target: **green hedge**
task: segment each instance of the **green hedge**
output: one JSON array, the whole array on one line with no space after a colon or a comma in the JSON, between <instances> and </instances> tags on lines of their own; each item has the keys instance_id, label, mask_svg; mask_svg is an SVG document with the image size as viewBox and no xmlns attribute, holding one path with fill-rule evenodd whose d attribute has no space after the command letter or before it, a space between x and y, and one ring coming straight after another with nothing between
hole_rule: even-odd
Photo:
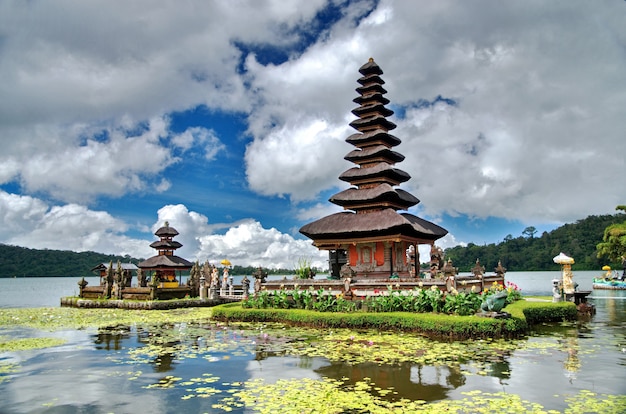
<instances>
[{"instance_id":1,"label":"green hedge","mask_svg":"<svg viewBox=\"0 0 626 414\"><path fill-rule=\"evenodd\" d=\"M559 302L555 303L547 302L531 302L522 301L509 305L506 309L513 315L514 313L519 316L519 312L521 312L525 318L528 325L532 325L545 322L555 322L569 320L576 320L578 315L577 309L574 303L570 302Z\"/></svg>"},{"instance_id":2,"label":"green hedge","mask_svg":"<svg viewBox=\"0 0 626 414\"><path fill-rule=\"evenodd\" d=\"M414 313L398 312L372 313L358 312L344 313L336 312L330 313L296 309L264 309L244 308L238 303L220 305L213 308L212 318L223 321L264 322L280 322L292 325L322 328L364 328L418 332L432 337L456 339L495 337L500 338L519 337L527 332L529 325L544 322L576 319L577 311L574 303L527 302L522 300L507 306L504 310L511 314L511 318L502 319L474 316L459 316L429 313Z\"/></svg>"}]
</instances>

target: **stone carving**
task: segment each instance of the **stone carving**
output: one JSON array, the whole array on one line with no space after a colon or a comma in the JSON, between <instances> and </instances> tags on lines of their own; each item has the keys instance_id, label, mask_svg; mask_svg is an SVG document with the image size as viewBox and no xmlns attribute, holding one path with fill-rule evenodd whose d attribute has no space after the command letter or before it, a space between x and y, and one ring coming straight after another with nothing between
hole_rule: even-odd
<instances>
[{"instance_id":1,"label":"stone carving","mask_svg":"<svg viewBox=\"0 0 626 414\"><path fill-rule=\"evenodd\" d=\"M506 301L508 294L507 290L503 290L488 297L481 305L481 310L484 312L492 312L499 313L503 309L506 304Z\"/></svg>"},{"instance_id":2,"label":"stone carving","mask_svg":"<svg viewBox=\"0 0 626 414\"><path fill-rule=\"evenodd\" d=\"M477 258L474 266L471 270L471 271L476 278L480 279L484 276L485 267L481 265L481 264L478 258Z\"/></svg>"},{"instance_id":3,"label":"stone carving","mask_svg":"<svg viewBox=\"0 0 626 414\"><path fill-rule=\"evenodd\" d=\"M343 278L354 278L356 275L356 271L353 269L346 263L341 268L340 273L340 277Z\"/></svg>"},{"instance_id":4,"label":"stone carving","mask_svg":"<svg viewBox=\"0 0 626 414\"><path fill-rule=\"evenodd\" d=\"M244 276L241 282L242 284L243 295L244 299L247 299L249 295L250 284L250 280L246 277L248 276Z\"/></svg>"}]
</instances>

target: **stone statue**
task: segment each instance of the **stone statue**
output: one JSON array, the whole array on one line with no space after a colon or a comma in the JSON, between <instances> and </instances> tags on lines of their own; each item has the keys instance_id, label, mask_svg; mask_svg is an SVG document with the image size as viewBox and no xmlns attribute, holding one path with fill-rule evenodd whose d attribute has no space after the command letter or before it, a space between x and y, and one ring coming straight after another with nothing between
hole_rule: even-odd
<instances>
[{"instance_id":1,"label":"stone statue","mask_svg":"<svg viewBox=\"0 0 626 414\"><path fill-rule=\"evenodd\" d=\"M223 270L222 284L221 288L225 288L228 286L229 276L229 270L226 266Z\"/></svg>"},{"instance_id":2,"label":"stone statue","mask_svg":"<svg viewBox=\"0 0 626 414\"><path fill-rule=\"evenodd\" d=\"M573 279L573 274L571 271L571 264L563 264L563 291L566 295L570 295L574 294L575 290L575 285Z\"/></svg>"},{"instance_id":3,"label":"stone statue","mask_svg":"<svg viewBox=\"0 0 626 414\"><path fill-rule=\"evenodd\" d=\"M484 313L489 312L494 312L499 313L503 309L506 304L506 301L508 294L507 290L503 290L488 297L481 305L481 309Z\"/></svg>"},{"instance_id":4,"label":"stone statue","mask_svg":"<svg viewBox=\"0 0 626 414\"><path fill-rule=\"evenodd\" d=\"M476 278L480 279L483 277L485 269L485 267L481 265L481 264L478 258L477 258L474 266L471 270L471 271Z\"/></svg>"},{"instance_id":5,"label":"stone statue","mask_svg":"<svg viewBox=\"0 0 626 414\"><path fill-rule=\"evenodd\" d=\"M342 265L340 272L340 277L343 278L354 278L356 275L356 271L353 269L346 263L347 264Z\"/></svg>"},{"instance_id":6,"label":"stone statue","mask_svg":"<svg viewBox=\"0 0 626 414\"><path fill-rule=\"evenodd\" d=\"M448 260L443 267L443 271L444 275L446 278L455 276L457 272L457 270L453 265L452 259L448 259Z\"/></svg>"},{"instance_id":7,"label":"stone statue","mask_svg":"<svg viewBox=\"0 0 626 414\"><path fill-rule=\"evenodd\" d=\"M196 297L199 295L200 281L201 270L198 261L195 261L190 271L190 275L187 284L190 289L190 297Z\"/></svg>"},{"instance_id":8,"label":"stone statue","mask_svg":"<svg viewBox=\"0 0 626 414\"><path fill-rule=\"evenodd\" d=\"M147 282L145 274L141 268L140 267L137 271L137 276L138 286L142 287L146 287L147 286Z\"/></svg>"},{"instance_id":9,"label":"stone statue","mask_svg":"<svg viewBox=\"0 0 626 414\"><path fill-rule=\"evenodd\" d=\"M496 274L501 277L503 277L506 272L507 269L502 266L501 261L498 261L498 264L496 268L494 269Z\"/></svg>"},{"instance_id":10,"label":"stone statue","mask_svg":"<svg viewBox=\"0 0 626 414\"><path fill-rule=\"evenodd\" d=\"M430 278L436 278L441 270L443 269L444 265L444 255L443 250L439 247L432 245L430 252L431 259L430 264L430 270L429 274Z\"/></svg>"},{"instance_id":11,"label":"stone statue","mask_svg":"<svg viewBox=\"0 0 626 414\"><path fill-rule=\"evenodd\" d=\"M114 273L112 261L111 260L108 267L106 272L105 293L105 298L110 298L111 296L114 280Z\"/></svg>"},{"instance_id":12,"label":"stone statue","mask_svg":"<svg viewBox=\"0 0 626 414\"><path fill-rule=\"evenodd\" d=\"M260 265L255 271L252 276L256 279L260 281L260 283L266 282L265 281L267 276L267 272L264 271Z\"/></svg>"},{"instance_id":13,"label":"stone statue","mask_svg":"<svg viewBox=\"0 0 626 414\"><path fill-rule=\"evenodd\" d=\"M211 279L210 286L212 288L218 288L219 286L219 275L217 267L213 267L211 272L211 276L210 281Z\"/></svg>"},{"instance_id":14,"label":"stone statue","mask_svg":"<svg viewBox=\"0 0 626 414\"><path fill-rule=\"evenodd\" d=\"M118 260L117 267L115 273L115 281L116 289L115 291L116 295L115 295L117 299L122 299L122 293L125 283L125 279L124 272L122 268L121 264Z\"/></svg>"},{"instance_id":15,"label":"stone statue","mask_svg":"<svg viewBox=\"0 0 626 414\"><path fill-rule=\"evenodd\" d=\"M242 284L243 295L245 299L248 297L249 293L250 285L250 280L246 277L248 276L244 276L241 282Z\"/></svg>"}]
</instances>

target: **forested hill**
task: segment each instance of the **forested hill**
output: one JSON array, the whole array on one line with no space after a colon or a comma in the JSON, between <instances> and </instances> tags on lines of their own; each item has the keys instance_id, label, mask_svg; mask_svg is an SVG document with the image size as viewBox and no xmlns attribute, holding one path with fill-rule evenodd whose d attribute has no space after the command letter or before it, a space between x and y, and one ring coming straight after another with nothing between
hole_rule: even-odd
<instances>
[{"instance_id":1,"label":"forested hill","mask_svg":"<svg viewBox=\"0 0 626 414\"><path fill-rule=\"evenodd\" d=\"M487 270L491 274L499 259L509 271L558 270L559 266L553 263L552 258L562 252L576 259L574 270L599 270L608 260L596 258L596 246L602 239L604 230L609 224L626 222L626 213L614 215L591 216L571 224L567 224L550 232L544 232L540 237L533 233L534 228L530 227L525 230L524 235L515 238L509 234L502 243L479 246L471 243L467 247L458 246L446 249L445 256L452 259L455 267L464 272L469 272L478 257ZM141 259L90 252L79 252L52 250L39 250L0 244L0 277L47 276L85 276L94 275L89 271L98 264L118 261L138 263ZM241 268L235 265L231 274L251 274L254 268ZM282 272L287 275L291 270L274 270L269 273ZM621 264L609 263L614 268L621 268Z\"/></svg>"},{"instance_id":2,"label":"forested hill","mask_svg":"<svg viewBox=\"0 0 626 414\"><path fill-rule=\"evenodd\" d=\"M47 276L94 276L89 270L101 263L108 263L112 260L115 265L118 261L138 263L140 260L128 257L111 255L93 252L79 252L52 250L40 250L0 244L0 277Z\"/></svg>"},{"instance_id":3,"label":"forested hill","mask_svg":"<svg viewBox=\"0 0 626 414\"><path fill-rule=\"evenodd\" d=\"M574 270L600 270L603 265L610 264L613 268L621 269L621 264L608 262L607 258L597 258L596 245L602 241L604 230L608 225L615 223L623 223L626 219L626 214L617 214L613 215L591 216L571 224L567 224L549 232L545 232L539 236L535 235L533 226L525 229L524 234L515 238L509 235L500 243L479 246L471 243L465 247L457 246L445 250L445 257L452 259L454 266L463 272L469 272L478 258L488 273L492 272L499 259L508 271L526 271L557 270L561 267L553 262L552 258L562 252L575 259L576 263L573 267Z\"/></svg>"}]
</instances>

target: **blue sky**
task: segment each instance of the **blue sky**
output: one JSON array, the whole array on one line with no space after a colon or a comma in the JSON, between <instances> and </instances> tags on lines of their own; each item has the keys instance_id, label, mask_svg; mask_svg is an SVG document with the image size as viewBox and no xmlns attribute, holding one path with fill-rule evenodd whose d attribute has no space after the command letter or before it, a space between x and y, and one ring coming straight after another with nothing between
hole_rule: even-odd
<instances>
[{"instance_id":1,"label":"blue sky","mask_svg":"<svg viewBox=\"0 0 626 414\"><path fill-rule=\"evenodd\" d=\"M302 225L338 210L327 198L346 187L337 177L351 165L342 158L353 148L344 141L350 135L359 68L372 56L381 67L401 144L397 149L407 158L397 166L413 176L403 187L422 201L409 212L438 223L450 232L438 245L497 243L509 234L517 238L528 225L544 232L593 214L612 214L626 193L626 181L619 178L625 165L624 120L626 116L625 2L367 1L244 1L236 2L88 2L1 2L0 7L0 144L0 199L1 243L29 247L150 256L154 231L166 221L179 230L180 255L189 259L214 262L226 257L236 264L291 268L304 256L323 266L324 258L298 230Z\"/></svg>"}]
</instances>

